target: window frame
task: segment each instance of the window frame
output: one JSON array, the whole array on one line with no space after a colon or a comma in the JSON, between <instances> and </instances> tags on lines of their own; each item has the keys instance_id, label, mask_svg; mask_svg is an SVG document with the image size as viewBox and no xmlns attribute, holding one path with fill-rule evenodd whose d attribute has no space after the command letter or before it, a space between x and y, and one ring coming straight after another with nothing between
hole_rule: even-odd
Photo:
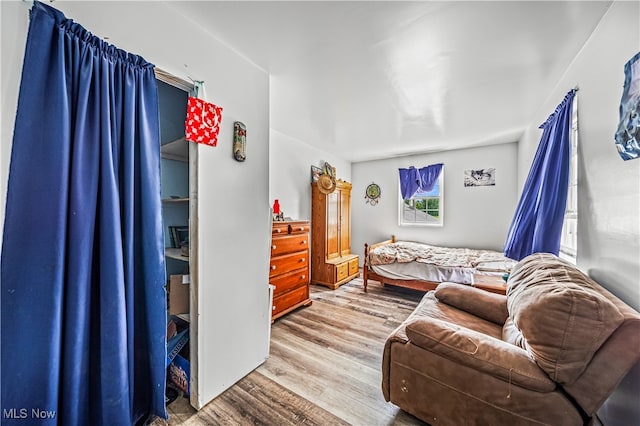
<instances>
[{"instance_id":1,"label":"window frame","mask_svg":"<svg viewBox=\"0 0 640 426\"><path fill-rule=\"evenodd\" d=\"M578 144L579 140L578 129L578 110L577 93L574 97L572 105L572 115L570 136L571 150L569 179L567 195L567 201L561 234L561 239L559 253L559 257L568 261L573 264L577 264L578 238L578 189L579 169Z\"/></svg>"},{"instance_id":2,"label":"window frame","mask_svg":"<svg viewBox=\"0 0 640 426\"><path fill-rule=\"evenodd\" d=\"M427 203L424 210L419 210L425 212L427 216L429 216L428 199L438 199L438 210L439 214L437 222L420 221L408 222L404 221L405 215L405 202L402 198L399 177L398 180L398 225L405 227L444 227L444 164L440 174L438 177L438 196L431 196L425 195L416 197L415 195L409 200L423 200Z\"/></svg>"}]
</instances>

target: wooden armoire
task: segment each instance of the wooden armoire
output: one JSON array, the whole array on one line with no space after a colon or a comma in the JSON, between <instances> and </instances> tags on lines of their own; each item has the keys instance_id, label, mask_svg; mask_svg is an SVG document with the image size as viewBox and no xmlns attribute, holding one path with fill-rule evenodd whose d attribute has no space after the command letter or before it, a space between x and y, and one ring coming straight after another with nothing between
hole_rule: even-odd
<instances>
[{"instance_id":1,"label":"wooden armoire","mask_svg":"<svg viewBox=\"0 0 640 426\"><path fill-rule=\"evenodd\" d=\"M335 190L327 195L318 188L317 182L312 182L312 215L311 222L312 232L311 239L312 243L311 252L311 282L335 289L341 285L359 276L358 261L358 255L351 254L351 219L350 202L352 185L348 182L337 180Z\"/></svg>"}]
</instances>

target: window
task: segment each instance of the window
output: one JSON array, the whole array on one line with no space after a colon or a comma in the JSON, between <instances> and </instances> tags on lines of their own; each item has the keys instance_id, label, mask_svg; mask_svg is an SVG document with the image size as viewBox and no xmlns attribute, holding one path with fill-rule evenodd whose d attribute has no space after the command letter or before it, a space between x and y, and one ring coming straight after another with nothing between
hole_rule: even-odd
<instances>
[{"instance_id":1,"label":"window","mask_svg":"<svg viewBox=\"0 0 640 426\"><path fill-rule=\"evenodd\" d=\"M577 202L578 194L578 130L577 93L573 100L572 111L571 144L570 173L569 184L567 196L567 202L562 231L559 257L565 259L576 265L577 253L577 234L578 206Z\"/></svg>"},{"instance_id":2,"label":"window","mask_svg":"<svg viewBox=\"0 0 640 426\"><path fill-rule=\"evenodd\" d=\"M437 181L431 191L425 192L418 190L409 200L403 200L399 190L399 225L404 226L443 226L443 179L444 171L442 171L439 176Z\"/></svg>"}]
</instances>

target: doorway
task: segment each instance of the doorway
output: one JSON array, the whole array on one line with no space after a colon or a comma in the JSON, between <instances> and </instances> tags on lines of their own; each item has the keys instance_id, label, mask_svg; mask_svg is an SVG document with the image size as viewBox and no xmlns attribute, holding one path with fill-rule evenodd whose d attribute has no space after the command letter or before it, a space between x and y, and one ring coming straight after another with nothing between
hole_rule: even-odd
<instances>
[{"instance_id":1,"label":"doorway","mask_svg":"<svg viewBox=\"0 0 640 426\"><path fill-rule=\"evenodd\" d=\"M156 68L160 122L161 152L161 187L162 209L165 249L167 304L167 388L178 392L178 397L189 397L191 405L196 406L197 396L197 340L190 336L196 336L196 322L191 320L197 309L196 275L197 251L197 238L195 214L197 205L197 180L196 176L197 156L197 149L184 138L184 127L188 97L193 94L195 89L193 84Z\"/></svg>"}]
</instances>

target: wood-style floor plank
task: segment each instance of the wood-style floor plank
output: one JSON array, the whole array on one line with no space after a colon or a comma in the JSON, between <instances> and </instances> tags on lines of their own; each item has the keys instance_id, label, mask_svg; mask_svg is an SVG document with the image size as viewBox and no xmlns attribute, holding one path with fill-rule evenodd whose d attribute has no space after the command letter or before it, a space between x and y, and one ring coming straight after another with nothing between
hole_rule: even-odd
<instances>
[{"instance_id":1,"label":"wood-style floor plank","mask_svg":"<svg viewBox=\"0 0 640 426\"><path fill-rule=\"evenodd\" d=\"M169 422L157 419L152 426L171 425L336 425L375 426L392 425L405 426L426 424L383 400L381 389L381 363L383 346L387 336L411 313L424 293L411 290L384 286L370 281L367 294L363 290L362 279L357 279L334 290L319 286L311 286L312 306L299 309L280 318L272 325L270 355L269 359L198 412L190 407L187 398L180 398L168 406Z\"/></svg>"}]
</instances>

